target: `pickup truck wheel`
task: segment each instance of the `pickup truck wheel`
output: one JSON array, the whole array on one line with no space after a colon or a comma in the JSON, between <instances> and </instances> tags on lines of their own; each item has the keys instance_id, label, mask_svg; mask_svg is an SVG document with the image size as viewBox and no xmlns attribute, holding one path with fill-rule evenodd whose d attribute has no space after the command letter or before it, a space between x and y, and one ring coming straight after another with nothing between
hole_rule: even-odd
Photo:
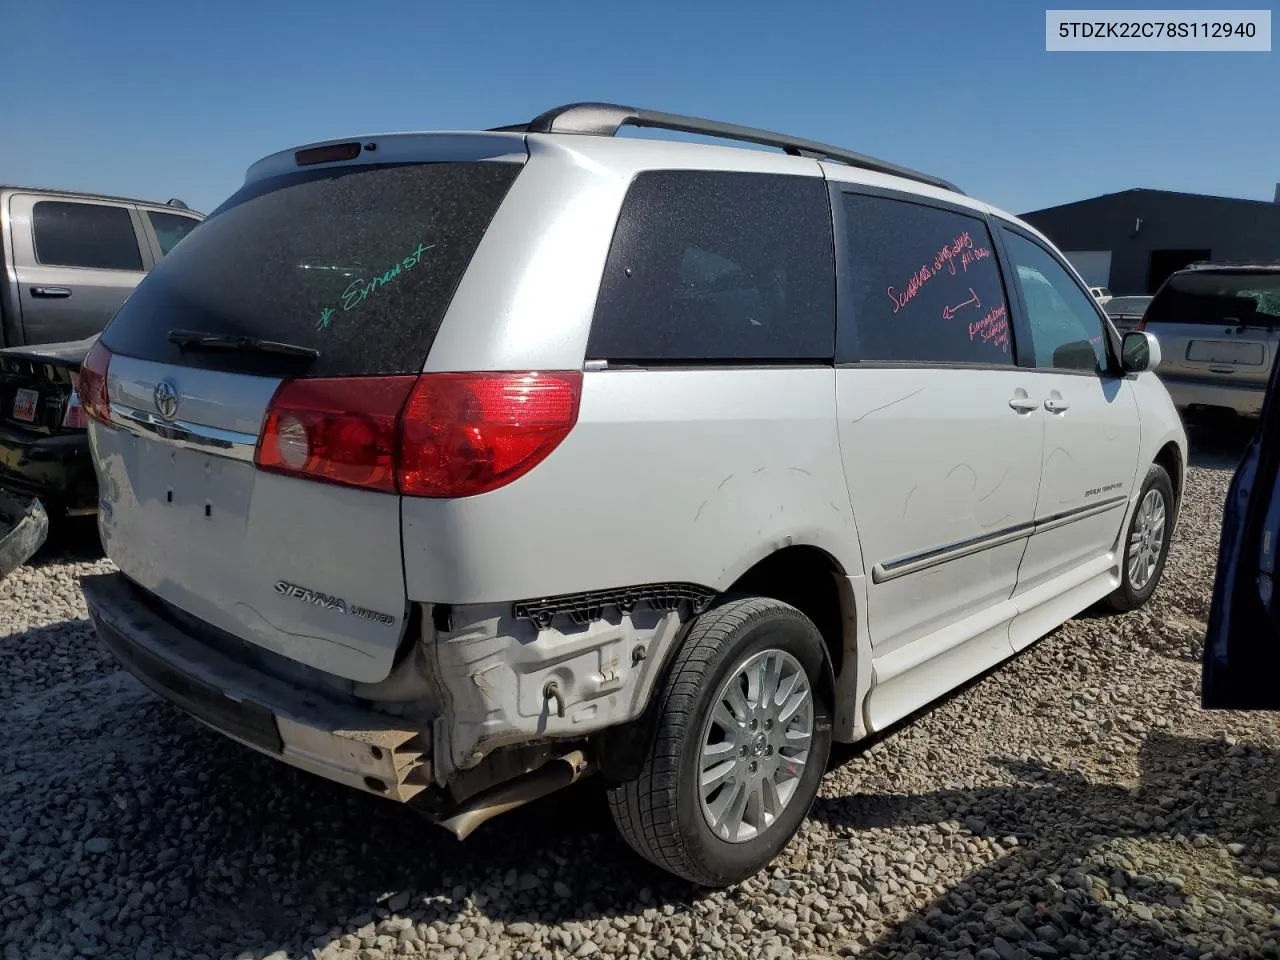
<instances>
[{"instance_id":1,"label":"pickup truck wheel","mask_svg":"<svg viewBox=\"0 0 1280 960\"><path fill-rule=\"evenodd\" d=\"M1152 464L1142 486L1137 505L1125 535L1120 586L1104 601L1112 610L1128 612L1144 605L1153 594L1161 578L1168 554L1174 524L1175 506L1172 484L1167 471L1158 464Z\"/></svg>"},{"instance_id":2,"label":"pickup truck wheel","mask_svg":"<svg viewBox=\"0 0 1280 960\"><path fill-rule=\"evenodd\" d=\"M656 734L636 778L608 788L611 812L622 835L641 856L677 876L706 887L724 887L741 881L763 869L793 837L815 799L832 744L824 641L813 623L795 607L768 598L741 598L711 608L696 619L677 654L659 698Z\"/></svg>"}]
</instances>

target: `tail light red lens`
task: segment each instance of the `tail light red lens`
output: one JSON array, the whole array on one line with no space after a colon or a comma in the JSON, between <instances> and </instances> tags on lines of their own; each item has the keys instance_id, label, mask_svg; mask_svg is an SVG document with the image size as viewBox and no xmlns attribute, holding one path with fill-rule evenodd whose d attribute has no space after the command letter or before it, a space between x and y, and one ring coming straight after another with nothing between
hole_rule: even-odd
<instances>
[{"instance_id":1,"label":"tail light red lens","mask_svg":"<svg viewBox=\"0 0 1280 960\"><path fill-rule=\"evenodd\" d=\"M87 427L87 419L83 405L79 398L78 391L74 387L72 392L69 396L62 420L62 426L66 428L83 429Z\"/></svg>"},{"instance_id":2,"label":"tail light red lens","mask_svg":"<svg viewBox=\"0 0 1280 960\"><path fill-rule=\"evenodd\" d=\"M287 380L277 391L267 414L256 452L256 464L264 470L305 476L318 480L391 492L396 492L395 461L397 445L397 418L417 378L413 376Z\"/></svg>"},{"instance_id":3,"label":"tail light red lens","mask_svg":"<svg viewBox=\"0 0 1280 960\"><path fill-rule=\"evenodd\" d=\"M78 380L79 395L85 415L105 423L110 422L110 405L108 391L108 373L111 356L110 352L99 339L89 351L81 365Z\"/></svg>"},{"instance_id":4,"label":"tail light red lens","mask_svg":"<svg viewBox=\"0 0 1280 960\"><path fill-rule=\"evenodd\" d=\"M522 476L547 457L576 424L582 384L581 372L549 373L481 373L296 380L283 383L270 406L257 449L256 462L264 470L411 496L448 498L469 496L494 490Z\"/></svg>"},{"instance_id":5,"label":"tail light red lens","mask_svg":"<svg viewBox=\"0 0 1280 960\"><path fill-rule=\"evenodd\" d=\"M522 476L547 457L563 441L576 423L581 395L581 372L503 373L429 374L420 376L401 418L400 487L404 495L427 497L465 497L491 491Z\"/></svg>"}]
</instances>

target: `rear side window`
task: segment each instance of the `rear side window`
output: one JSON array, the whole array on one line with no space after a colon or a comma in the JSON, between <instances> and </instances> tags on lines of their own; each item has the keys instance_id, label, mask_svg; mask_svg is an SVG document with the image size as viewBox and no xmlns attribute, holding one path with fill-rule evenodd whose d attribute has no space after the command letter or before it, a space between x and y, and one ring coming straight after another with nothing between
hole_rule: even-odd
<instances>
[{"instance_id":1,"label":"rear side window","mask_svg":"<svg viewBox=\"0 0 1280 960\"><path fill-rule=\"evenodd\" d=\"M829 361L834 352L834 270L830 209L823 179L769 174L694 171L656 171L638 174L625 198L604 272L588 346L588 357L618 362Z\"/></svg>"},{"instance_id":2,"label":"rear side window","mask_svg":"<svg viewBox=\"0 0 1280 960\"><path fill-rule=\"evenodd\" d=\"M112 352L157 362L276 376L291 362L270 355L179 350L167 337L175 329L258 338L316 349L320 356L305 369L306 376L385 375L417 372L423 365L458 283L521 166L505 162L468 161L405 165L364 166L306 171L247 185L189 234L143 281L103 334L103 342Z\"/></svg>"},{"instance_id":3,"label":"rear side window","mask_svg":"<svg viewBox=\"0 0 1280 960\"><path fill-rule=\"evenodd\" d=\"M1205 324L1230 326L1251 325L1270 328L1280 326L1280 273L1246 272L1197 272L1172 275L1148 306L1145 317L1148 324Z\"/></svg>"},{"instance_id":4,"label":"rear side window","mask_svg":"<svg viewBox=\"0 0 1280 960\"><path fill-rule=\"evenodd\" d=\"M148 211L147 214L160 246L162 256L167 256L171 249L191 231L200 222L194 218L173 214L152 211Z\"/></svg>"},{"instance_id":5,"label":"rear side window","mask_svg":"<svg viewBox=\"0 0 1280 960\"><path fill-rule=\"evenodd\" d=\"M38 201L33 208L33 233L36 257L39 264L83 268L142 271L143 263L130 212L126 207L59 201Z\"/></svg>"},{"instance_id":6,"label":"rear side window","mask_svg":"<svg viewBox=\"0 0 1280 960\"><path fill-rule=\"evenodd\" d=\"M842 331L842 359L895 363L1012 364L1010 320L1003 282L985 220L946 209L885 197L846 193L842 198L847 248L848 274L842 292L842 324L847 316L853 323L848 335Z\"/></svg>"}]
</instances>

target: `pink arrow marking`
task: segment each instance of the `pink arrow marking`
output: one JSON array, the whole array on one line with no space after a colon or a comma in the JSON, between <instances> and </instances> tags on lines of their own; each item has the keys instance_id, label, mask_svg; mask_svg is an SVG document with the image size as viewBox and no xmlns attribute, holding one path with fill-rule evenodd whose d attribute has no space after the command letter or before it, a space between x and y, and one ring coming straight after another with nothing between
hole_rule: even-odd
<instances>
[{"instance_id":1,"label":"pink arrow marking","mask_svg":"<svg viewBox=\"0 0 1280 960\"><path fill-rule=\"evenodd\" d=\"M961 308L971 305L974 305L980 308L981 304L977 295L973 288L970 288L971 298L953 307L944 307L942 314L943 318L947 320L952 319Z\"/></svg>"}]
</instances>

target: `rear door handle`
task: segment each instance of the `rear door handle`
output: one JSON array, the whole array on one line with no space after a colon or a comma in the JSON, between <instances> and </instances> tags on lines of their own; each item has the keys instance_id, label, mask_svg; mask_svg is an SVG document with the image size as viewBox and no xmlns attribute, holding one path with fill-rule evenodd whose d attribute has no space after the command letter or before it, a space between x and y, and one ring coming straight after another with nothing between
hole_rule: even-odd
<instances>
[{"instance_id":1,"label":"rear door handle","mask_svg":"<svg viewBox=\"0 0 1280 960\"><path fill-rule=\"evenodd\" d=\"M1060 399L1051 398L1044 400L1044 408L1050 412L1055 413L1062 413L1069 409L1069 405Z\"/></svg>"},{"instance_id":2,"label":"rear door handle","mask_svg":"<svg viewBox=\"0 0 1280 960\"><path fill-rule=\"evenodd\" d=\"M34 286L30 288L30 292L33 297L44 298L71 298L72 292L69 288L63 287L52 287Z\"/></svg>"},{"instance_id":3,"label":"rear door handle","mask_svg":"<svg viewBox=\"0 0 1280 960\"><path fill-rule=\"evenodd\" d=\"M1009 400L1009 406L1016 411L1020 413L1028 413L1033 411L1040 406L1039 402L1031 398L1024 396L1015 396Z\"/></svg>"}]
</instances>

